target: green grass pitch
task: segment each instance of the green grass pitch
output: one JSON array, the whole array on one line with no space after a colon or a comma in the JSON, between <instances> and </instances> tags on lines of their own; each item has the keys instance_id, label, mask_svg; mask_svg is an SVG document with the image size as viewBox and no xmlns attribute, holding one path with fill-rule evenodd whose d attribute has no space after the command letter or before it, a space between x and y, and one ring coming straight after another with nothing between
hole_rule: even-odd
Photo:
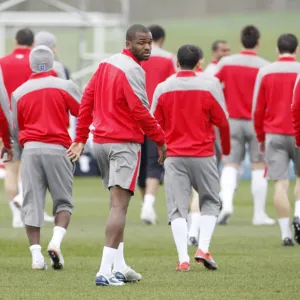
<instances>
[{"instance_id":1,"label":"green grass pitch","mask_svg":"<svg viewBox=\"0 0 300 300\"><path fill-rule=\"evenodd\" d=\"M210 250L219 266L219 272L206 271L203 266L192 263L192 270L188 273L177 273L175 269L177 258L176 251L169 226L167 224L165 198L161 188L156 206L160 224L152 227L141 224L139 217L141 204L138 192L132 200L129 210L125 238L125 252L127 263L143 274L143 279L140 283L130 284L123 287L95 287L94 278L99 266L104 239L104 228L108 211L108 193L102 187L100 178L75 178L74 195L76 209L62 248L66 263L64 271L54 271L50 268L47 272L31 270L31 259L25 229L12 229L9 208L3 196L0 202L0 300L30 300L41 299L45 300L78 299L127 299L133 300L143 299L147 300L160 299L168 300L181 299L225 300L258 299L297 299L299 278L299 256L300 246L284 248L280 245L279 225L268 227L255 227L251 225L252 211L252 200L250 194L250 181L241 181L235 197L235 212L228 227L217 227ZM44 254L52 232L52 225L47 222L42 231L42 245ZM268 198L268 214L275 217L272 201L273 188L271 183ZM0 196L4 195L3 182L0 180ZM51 212L51 201L47 202L47 211ZM191 258L195 249L190 248Z\"/></svg>"}]
</instances>

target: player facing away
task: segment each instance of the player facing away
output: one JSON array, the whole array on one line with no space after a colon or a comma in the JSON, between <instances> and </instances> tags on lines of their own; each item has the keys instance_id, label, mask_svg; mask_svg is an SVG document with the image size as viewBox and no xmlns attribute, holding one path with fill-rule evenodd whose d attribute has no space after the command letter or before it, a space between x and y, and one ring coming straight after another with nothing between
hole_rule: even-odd
<instances>
[{"instance_id":1,"label":"player facing away","mask_svg":"<svg viewBox=\"0 0 300 300\"><path fill-rule=\"evenodd\" d=\"M252 221L253 225L273 225L275 221L269 218L265 212L265 208L267 193L267 181L264 176L265 165L263 156L259 151L259 146L256 137L252 119L252 105L255 80L258 72L260 68L265 66L269 63L257 55L259 46L260 32L256 27L250 25L242 29L241 34L241 42L244 48L240 53L228 56L222 58L218 64L218 69L216 76L221 82L225 84L224 89L226 104L229 114L229 119L231 138L231 151L229 156L223 158L224 166L221 176L221 190L220 195L222 202L222 209L218 221L219 224L227 224L227 220L233 214L233 204L234 194L237 187L238 173L239 168L245 157L246 149L246 145L248 145L252 171L251 191L254 202L254 213Z\"/></svg>"},{"instance_id":2,"label":"player facing away","mask_svg":"<svg viewBox=\"0 0 300 300\"><path fill-rule=\"evenodd\" d=\"M57 40L55 36L51 33L46 31L39 31L35 36L34 45L37 46L43 45L49 47L53 52L55 57L56 55L56 48ZM53 66L52 75L63 79L67 79L64 66L61 62L55 59L53 63Z\"/></svg>"},{"instance_id":3,"label":"player facing away","mask_svg":"<svg viewBox=\"0 0 300 300\"><path fill-rule=\"evenodd\" d=\"M274 199L274 203L281 231L282 244L285 246L293 246L292 235L290 228L290 206L288 194L289 192L289 166L290 160L293 160L296 174L295 197L295 217L294 221L296 242L300 243L300 221L299 223L300 212L300 150L295 147L295 142L293 134L293 129L291 107L293 96L293 91L297 76L300 72L300 63L296 62L296 53L298 45L298 39L292 34L283 34L278 38L277 45L279 59L275 62L267 66L260 69L256 81L253 103L254 119L254 124L261 151L265 151L265 155L267 166L267 177L275 182Z\"/></svg>"},{"instance_id":4,"label":"player facing away","mask_svg":"<svg viewBox=\"0 0 300 300\"><path fill-rule=\"evenodd\" d=\"M187 242L188 230L187 223L188 211L192 187L199 193L199 202L201 211L199 245L194 259L199 263L203 263L206 268L216 271L217 265L209 252L209 246L220 210L221 204L219 197L219 178L214 151L214 142L213 125L218 126L220 130L223 152L227 155L230 151L230 138L229 127L224 104L219 96L216 85L213 81L202 79L195 72L199 65L200 54L198 47L191 45L184 45L178 51L178 65L181 69L178 73L159 85L155 91L151 111L161 125L165 133L168 149L167 158L165 162L165 185L168 216L178 253L179 260L177 266L177 271L190 271L190 261Z\"/></svg>"},{"instance_id":5,"label":"player facing away","mask_svg":"<svg viewBox=\"0 0 300 300\"><path fill-rule=\"evenodd\" d=\"M10 102L10 98L13 91L17 89L21 85L28 80L32 72L29 63L29 56L34 40L34 34L30 29L24 28L17 31L15 38L15 48L11 53L1 58L0 59L0 81L1 89L6 91L5 95L2 96L6 98L6 102ZM19 185L18 187L20 168L20 160L14 159L5 163L6 175L4 182L4 189L9 198L9 203L13 217L12 224L12 228L20 228L24 227L22 220L21 210L20 206L15 199L19 191ZM16 153L17 149L13 143L13 150L15 158L21 155Z\"/></svg>"},{"instance_id":6,"label":"player facing away","mask_svg":"<svg viewBox=\"0 0 300 300\"><path fill-rule=\"evenodd\" d=\"M142 62L142 66L145 72L146 80L146 89L149 102L151 106L154 91L158 84L164 81L173 74L176 72L176 60L172 53L162 49L166 36L165 31L160 25L153 25L148 27L152 35L153 41L151 55L150 59ZM146 188L140 219L147 224L155 224L157 217L154 209L154 205L160 182L162 180L164 172L163 166L158 163L159 155L157 145L150 139L146 138L145 142L147 155L146 168ZM142 169L145 166L141 166Z\"/></svg>"},{"instance_id":7,"label":"player facing away","mask_svg":"<svg viewBox=\"0 0 300 300\"><path fill-rule=\"evenodd\" d=\"M41 252L40 239L40 229L43 225L44 219L45 196L48 189L52 197L53 203L53 214L55 218L55 226L53 230L53 236L48 246L47 250L53 269L63 269L64 261L61 251L61 243L68 227L73 209L72 191L73 187L73 174L74 166L67 156L66 151L72 142L68 132L67 123L69 116L69 112L76 117L79 111L79 103L81 96L76 85L72 82L51 76L51 70L53 66L54 55L47 46L37 46L30 52L30 65L33 72L29 80L18 88L12 95L12 108L15 140L19 140L20 145L23 149L21 161L21 176L23 188L23 216L32 255L32 269L42 270L47 268L44 258Z\"/></svg>"},{"instance_id":8,"label":"player facing away","mask_svg":"<svg viewBox=\"0 0 300 300\"><path fill-rule=\"evenodd\" d=\"M199 205L199 196L197 192L193 189L192 193L192 197L190 207L189 220L190 220L188 236L188 246L198 246L198 241L200 226L200 217L201 215ZM219 93L219 97L225 102L221 84L217 78L212 75L203 72L204 58L203 50L199 47L200 58L199 62L199 66L196 70L196 74L204 80L209 80L215 83L217 89ZM220 161L221 163L222 150L218 128L214 126L215 132L215 139L214 144L217 166L219 169Z\"/></svg>"},{"instance_id":9,"label":"player facing away","mask_svg":"<svg viewBox=\"0 0 300 300\"><path fill-rule=\"evenodd\" d=\"M137 282L143 277L127 266L124 257L124 231L128 206L135 189L139 170L141 151L141 145L144 140L144 134L155 141L162 152L160 163L164 160L166 150L164 133L148 109L148 102L145 87L145 73L141 66L141 61L148 60L151 53L152 35L148 28L138 24L131 26L126 32L126 48L120 53L112 56L101 62L97 70L84 91L77 124L75 141L68 151L69 157L74 161L78 160L89 135L89 128L92 123L94 127L93 133L94 151L102 176L104 187L109 189L110 197L110 211L105 232L105 241L100 268L95 280L96 284L102 286L112 285L117 286L122 285L126 282Z\"/></svg>"},{"instance_id":10,"label":"player facing away","mask_svg":"<svg viewBox=\"0 0 300 300\"><path fill-rule=\"evenodd\" d=\"M217 67L217 63L219 62L222 57L227 56L231 54L231 51L227 41L223 40L217 40L212 44L211 48L212 54L211 62L206 67L204 72L207 74L211 75L215 75L218 69Z\"/></svg>"}]
</instances>

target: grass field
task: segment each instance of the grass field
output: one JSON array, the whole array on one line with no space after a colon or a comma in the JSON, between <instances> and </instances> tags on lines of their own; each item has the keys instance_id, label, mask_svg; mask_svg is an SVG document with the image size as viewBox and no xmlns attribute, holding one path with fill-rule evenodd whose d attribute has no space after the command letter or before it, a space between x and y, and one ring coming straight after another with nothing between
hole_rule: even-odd
<instances>
[{"instance_id":1,"label":"grass field","mask_svg":"<svg viewBox=\"0 0 300 300\"><path fill-rule=\"evenodd\" d=\"M140 209L140 200L138 194L132 201L129 211L126 233L125 251L127 263L142 273L143 279L140 283L127 285L123 287L95 287L94 276L98 270L104 238L104 228L108 209L107 192L102 189L100 179L96 178L75 179L75 195L76 209L62 248L66 263L64 271L55 272L51 269L46 272L31 271L31 259L25 231L21 229L12 229L9 208L4 199L3 185L0 181L0 299L11 300L26 299L30 300L41 299L45 300L78 299L143 299L148 300L201 299L205 300L280 299L297 299L299 294L298 288L300 271L299 253L300 247L283 248L280 243L280 237L278 225L270 227L255 227L251 226L252 210L252 201L250 195L250 185L248 181L241 182L235 198L236 209L230 224L226 227L217 227L210 250L219 266L219 271L211 272L193 263L191 273L176 273L175 268L177 260L176 252L170 229L167 224L164 193L161 188L156 206L160 224L151 228L140 223L139 217ZM52 226L48 223L43 229L42 245L44 254L52 232ZM268 213L274 218L275 214L271 201L273 188L271 184L268 200ZM47 205L48 212L51 206L50 200ZM190 255L194 255L194 249L190 249Z\"/></svg>"}]
</instances>

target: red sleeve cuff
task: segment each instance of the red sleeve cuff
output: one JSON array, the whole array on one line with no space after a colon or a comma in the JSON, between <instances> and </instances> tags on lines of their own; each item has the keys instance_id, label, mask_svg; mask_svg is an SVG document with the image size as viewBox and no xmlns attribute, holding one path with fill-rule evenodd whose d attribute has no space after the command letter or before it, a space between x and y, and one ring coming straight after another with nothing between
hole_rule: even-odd
<instances>
[{"instance_id":1,"label":"red sleeve cuff","mask_svg":"<svg viewBox=\"0 0 300 300\"><path fill-rule=\"evenodd\" d=\"M80 137L76 137L74 140L75 143L79 143L86 144L87 139L85 138Z\"/></svg>"},{"instance_id":2,"label":"red sleeve cuff","mask_svg":"<svg viewBox=\"0 0 300 300\"><path fill-rule=\"evenodd\" d=\"M257 140L258 138L259 143L261 143L265 141L265 133L264 133L257 135Z\"/></svg>"}]
</instances>

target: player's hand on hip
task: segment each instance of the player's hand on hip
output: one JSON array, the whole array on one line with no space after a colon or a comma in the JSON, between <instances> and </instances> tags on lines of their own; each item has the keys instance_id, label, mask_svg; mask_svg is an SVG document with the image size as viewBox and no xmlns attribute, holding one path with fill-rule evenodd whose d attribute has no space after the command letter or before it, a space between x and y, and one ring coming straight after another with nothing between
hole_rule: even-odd
<instances>
[{"instance_id":1,"label":"player's hand on hip","mask_svg":"<svg viewBox=\"0 0 300 300\"><path fill-rule=\"evenodd\" d=\"M79 160L80 156L82 153L84 149L84 144L82 143L75 143L77 142L73 143L67 151L67 155L71 162L75 162Z\"/></svg>"},{"instance_id":2,"label":"player's hand on hip","mask_svg":"<svg viewBox=\"0 0 300 300\"><path fill-rule=\"evenodd\" d=\"M260 152L263 154L265 154L265 142L261 142L259 145Z\"/></svg>"},{"instance_id":3,"label":"player's hand on hip","mask_svg":"<svg viewBox=\"0 0 300 300\"><path fill-rule=\"evenodd\" d=\"M13 153L12 149L8 149L4 147L3 149L2 147L1 154L1 160L2 158L4 162L8 162L13 160Z\"/></svg>"},{"instance_id":4,"label":"player's hand on hip","mask_svg":"<svg viewBox=\"0 0 300 300\"><path fill-rule=\"evenodd\" d=\"M167 145L165 144L163 145L158 147L160 156L159 157L158 162L162 165L164 162L167 156Z\"/></svg>"}]
</instances>

